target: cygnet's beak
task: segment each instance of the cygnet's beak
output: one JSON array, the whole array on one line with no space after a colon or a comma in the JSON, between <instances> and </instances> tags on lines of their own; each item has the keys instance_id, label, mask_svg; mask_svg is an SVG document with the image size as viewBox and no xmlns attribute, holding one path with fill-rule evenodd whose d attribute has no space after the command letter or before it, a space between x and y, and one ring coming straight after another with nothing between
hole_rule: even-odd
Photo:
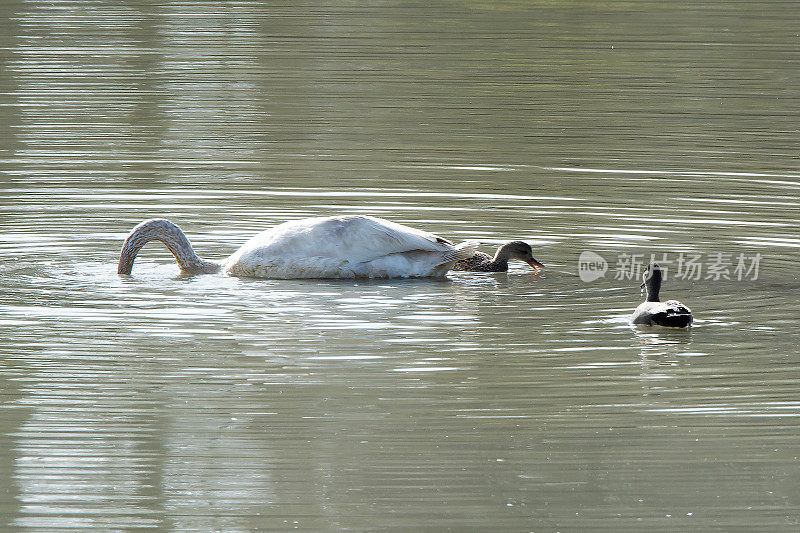
<instances>
[{"instance_id":1,"label":"cygnet's beak","mask_svg":"<svg viewBox=\"0 0 800 533\"><path fill-rule=\"evenodd\" d=\"M537 270L544 268L545 266L532 257L530 257L530 259L525 261L530 265L530 266Z\"/></svg>"}]
</instances>

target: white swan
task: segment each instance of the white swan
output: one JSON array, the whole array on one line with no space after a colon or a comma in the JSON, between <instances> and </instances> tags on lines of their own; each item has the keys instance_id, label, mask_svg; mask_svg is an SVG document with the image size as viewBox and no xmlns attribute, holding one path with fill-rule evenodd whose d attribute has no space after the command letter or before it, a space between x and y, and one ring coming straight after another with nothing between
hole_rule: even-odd
<instances>
[{"instance_id":1,"label":"white swan","mask_svg":"<svg viewBox=\"0 0 800 533\"><path fill-rule=\"evenodd\" d=\"M227 259L219 262L202 260L195 253L190 243L179 227L167 220L159 219L148 220L136 226L127 237L121 252L118 267L118 274L130 274L138 251L149 241L158 240L165 243L176 259L183 273L191 274L223 272L233 276L263 278L293 279L298 278L382 278L405 277L443 277L456 261L471 257L477 244L469 242L456 245L435 235L406 226L370 216L353 215L302 219L283 223L256 235Z\"/></svg>"},{"instance_id":2,"label":"white swan","mask_svg":"<svg viewBox=\"0 0 800 533\"><path fill-rule=\"evenodd\" d=\"M655 325L680 328L690 326L693 320L691 310L680 302L675 300L669 300L662 303L659 299L659 293L662 280L662 271L657 264L651 263L643 275L643 282L641 287L646 289L646 301L641 303L635 310L628 321L633 325Z\"/></svg>"}]
</instances>

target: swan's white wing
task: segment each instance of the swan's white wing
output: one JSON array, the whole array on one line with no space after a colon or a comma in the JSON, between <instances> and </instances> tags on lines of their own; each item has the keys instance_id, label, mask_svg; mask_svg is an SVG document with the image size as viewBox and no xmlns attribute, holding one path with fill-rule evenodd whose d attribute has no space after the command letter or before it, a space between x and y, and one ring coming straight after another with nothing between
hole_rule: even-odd
<instances>
[{"instance_id":1,"label":"swan's white wing","mask_svg":"<svg viewBox=\"0 0 800 533\"><path fill-rule=\"evenodd\" d=\"M256 235L242 247L236 256L258 256L262 259L312 258L317 257L356 263L371 261L388 255L416 250L448 252L455 249L453 244L432 234L385 220L366 216L343 216L339 217L314 218L288 222Z\"/></svg>"},{"instance_id":2,"label":"swan's white wing","mask_svg":"<svg viewBox=\"0 0 800 533\"><path fill-rule=\"evenodd\" d=\"M382 219L364 216L356 217L343 217L341 230L337 221L330 224L335 227L332 241L336 239L340 230L343 237L342 247L345 255L351 262L361 262L370 261L388 255L416 250L449 252L455 248L452 243L433 234ZM336 249L333 253L340 253L342 249Z\"/></svg>"}]
</instances>

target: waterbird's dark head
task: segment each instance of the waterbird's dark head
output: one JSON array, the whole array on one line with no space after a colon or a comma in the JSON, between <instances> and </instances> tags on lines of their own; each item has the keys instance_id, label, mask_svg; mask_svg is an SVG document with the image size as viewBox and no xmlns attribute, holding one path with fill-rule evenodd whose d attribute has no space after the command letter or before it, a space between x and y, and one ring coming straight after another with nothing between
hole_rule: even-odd
<instances>
[{"instance_id":1,"label":"waterbird's dark head","mask_svg":"<svg viewBox=\"0 0 800 533\"><path fill-rule=\"evenodd\" d=\"M659 301L659 293L662 280L662 271L658 264L654 263L650 263L643 274L643 283L639 286L646 291L646 301L650 301L655 302Z\"/></svg>"},{"instance_id":2,"label":"waterbird's dark head","mask_svg":"<svg viewBox=\"0 0 800 533\"><path fill-rule=\"evenodd\" d=\"M507 258L508 260L513 259L522 261L528 264L532 267L537 270L544 268L544 265L537 261L532 254L532 248L528 243L521 241L512 241L503 245L498 251L497 255Z\"/></svg>"}]
</instances>

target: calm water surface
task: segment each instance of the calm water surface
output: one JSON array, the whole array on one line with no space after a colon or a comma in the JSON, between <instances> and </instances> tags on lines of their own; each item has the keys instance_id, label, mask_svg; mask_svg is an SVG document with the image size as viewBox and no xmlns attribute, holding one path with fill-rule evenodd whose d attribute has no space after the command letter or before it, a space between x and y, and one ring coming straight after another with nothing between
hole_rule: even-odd
<instances>
[{"instance_id":1,"label":"calm water surface","mask_svg":"<svg viewBox=\"0 0 800 533\"><path fill-rule=\"evenodd\" d=\"M702 530L796 531L800 523L800 320L797 315L800 188L798 128L799 12L786 3L694 2L329 3L33 1L0 4L0 484L0 528L10 531L99 530L479 530L483 531ZM143 218L166 217L181 225L203 258L223 259L256 232L290 218L364 212L428 230L454 240L478 239L486 251L507 240L525 239L548 269L538 275L521 263L502 274L451 273L448 280L294 281L236 279L219 275L181 277L169 253L157 243L145 247L130 278L115 274L117 256L126 233ZM701 279L669 275L662 295L682 299L697 316L691 331L631 329L626 318L642 298L625 262L642 263L653 254L677 267L679 255L700 257ZM587 283L579 277L578 258L588 250L608 261L606 276ZM716 279L709 267L717 256L730 279ZM758 256L758 275L736 271L739 256L749 268Z\"/></svg>"}]
</instances>

